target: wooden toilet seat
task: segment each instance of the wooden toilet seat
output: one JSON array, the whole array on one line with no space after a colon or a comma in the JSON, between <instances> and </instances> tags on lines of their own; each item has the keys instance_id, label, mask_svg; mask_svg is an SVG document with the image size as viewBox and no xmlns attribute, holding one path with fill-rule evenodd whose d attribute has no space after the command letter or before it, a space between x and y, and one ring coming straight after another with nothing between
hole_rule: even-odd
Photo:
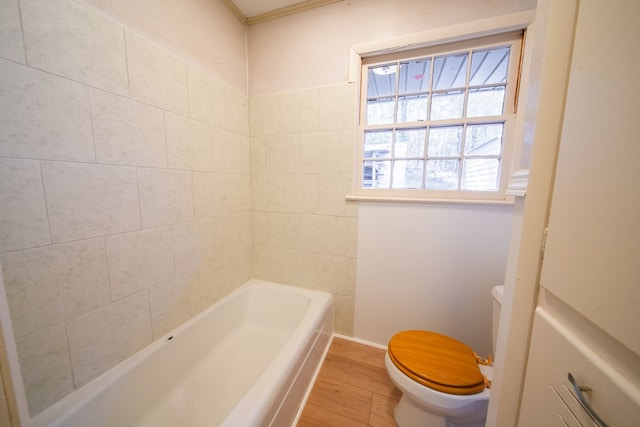
<instances>
[{"instance_id":1,"label":"wooden toilet seat","mask_svg":"<svg viewBox=\"0 0 640 427\"><path fill-rule=\"evenodd\" d=\"M399 370L415 381L429 388L445 393L460 395L467 395L482 392L485 388L483 376L478 366L475 354L470 347L452 338L434 332L418 330L411 330L401 332L393 336L388 345L388 353L391 360Z\"/></svg>"}]
</instances>

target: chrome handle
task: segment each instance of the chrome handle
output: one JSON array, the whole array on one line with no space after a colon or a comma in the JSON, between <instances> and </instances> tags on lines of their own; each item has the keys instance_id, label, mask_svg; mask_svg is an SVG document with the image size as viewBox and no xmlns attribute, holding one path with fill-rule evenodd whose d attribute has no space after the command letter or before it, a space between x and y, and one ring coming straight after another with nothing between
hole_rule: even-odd
<instances>
[{"instance_id":1,"label":"chrome handle","mask_svg":"<svg viewBox=\"0 0 640 427\"><path fill-rule=\"evenodd\" d=\"M572 374L568 372L568 379L571 383L573 387L576 396L580 404L599 427L608 427L608 425L599 417L595 411L584 397L582 392L585 391L589 392L593 389L587 386L578 386Z\"/></svg>"}]
</instances>

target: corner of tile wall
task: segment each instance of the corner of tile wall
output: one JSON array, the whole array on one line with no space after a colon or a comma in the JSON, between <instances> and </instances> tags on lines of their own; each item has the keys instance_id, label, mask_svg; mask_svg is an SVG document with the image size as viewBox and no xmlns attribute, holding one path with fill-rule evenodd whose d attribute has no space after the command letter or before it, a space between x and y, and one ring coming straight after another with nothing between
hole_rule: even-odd
<instances>
[{"instance_id":1,"label":"corner of tile wall","mask_svg":"<svg viewBox=\"0 0 640 427\"><path fill-rule=\"evenodd\" d=\"M253 233L253 269L254 277L329 292L335 296L335 330L348 335L353 331L358 210L356 204L345 200L345 196L351 191L353 168L353 145L355 133L356 94L354 85L346 83L331 86L252 97L249 101L249 115L251 128Z\"/></svg>"}]
</instances>

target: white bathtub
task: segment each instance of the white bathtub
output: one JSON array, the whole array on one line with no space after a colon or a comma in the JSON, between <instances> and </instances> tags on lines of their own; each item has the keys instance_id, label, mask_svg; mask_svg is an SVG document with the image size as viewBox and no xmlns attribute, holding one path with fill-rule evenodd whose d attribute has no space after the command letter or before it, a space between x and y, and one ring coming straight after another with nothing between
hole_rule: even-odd
<instances>
[{"instance_id":1,"label":"white bathtub","mask_svg":"<svg viewBox=\"0 0 640 427\"><path fill-rule=\"evenodd\" d=\"M291 424L308 387L329 343L332 330L332 298L330 294L255 280L251 281L167 335L33 418L32 426L99 427L104 426L135 427L287 426Z\"/></svg>"}]
</instances>

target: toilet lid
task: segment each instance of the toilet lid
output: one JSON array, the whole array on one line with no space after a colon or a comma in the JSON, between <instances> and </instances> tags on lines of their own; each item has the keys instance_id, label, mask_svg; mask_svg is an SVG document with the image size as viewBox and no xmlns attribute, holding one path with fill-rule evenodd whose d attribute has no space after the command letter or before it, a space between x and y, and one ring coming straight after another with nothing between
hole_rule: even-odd
<instances>
[{"instance_id":1,"label":"toilet lid","mask_svg":"<svg viewBox=\"0 0 640 427\"><path fill-rule=\"evenodd\" d=\"M470 347L452 338L433 332L417 330L401 332L392 337L387 348L391 360L403 373L419 383L435 390L451 394L465 395L478 393L484 390L484 378L478 366L474 352Z\"/></svg>"}]
</instances>

